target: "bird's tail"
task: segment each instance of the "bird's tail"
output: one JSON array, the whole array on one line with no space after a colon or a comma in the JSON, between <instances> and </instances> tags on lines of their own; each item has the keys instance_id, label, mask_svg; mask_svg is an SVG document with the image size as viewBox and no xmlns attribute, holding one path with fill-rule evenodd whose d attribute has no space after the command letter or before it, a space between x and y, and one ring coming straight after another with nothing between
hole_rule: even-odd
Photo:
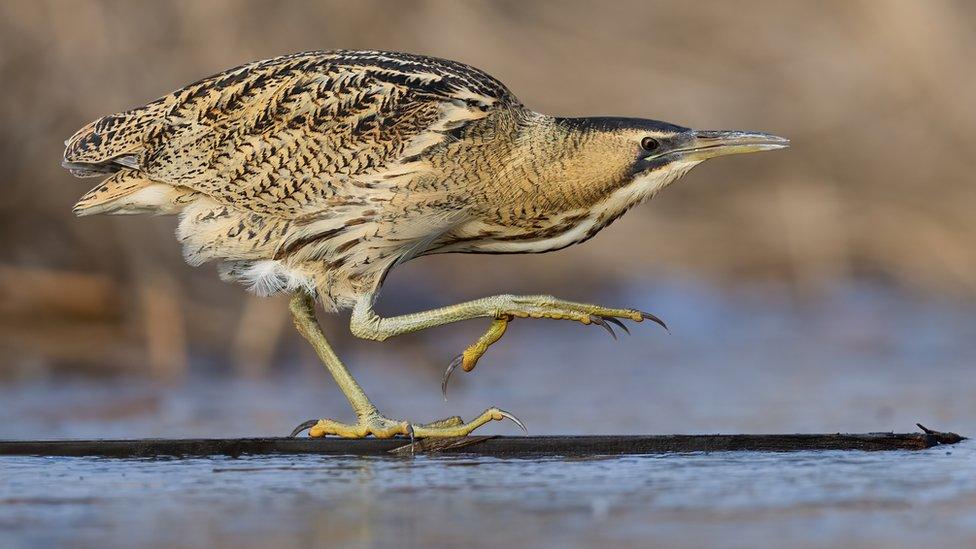
<instances>
[{"instance_id":1,"label":"bird's tail","mask_svg":"<svg viewBox=\"0 0 976 549\"><path fill-rule=\"evenodd\" d=\"M150 133L158 118L159 105L153 103L144 107L127 112L110 115L94 121L81 128L66 141L62 165L77 177L109 176L83 196L72 209L77 215L84 216L102 213L119 214L152 213L165 214L179 212L194 193L188 189L152 180L140 168L145 148L146 134Z\"/></svg>"},{"instance_id":2,"label":"bird's tail","mask_svg":"<svg viewBox=\"0 0 976 549\"><path fill-rule=\"evenodd\" d=\"M72 209L78 217L103 213L112 214L134 214L143 213L166 214L178 213L189 202L194 198L195 193L189 189L150 180L136 170L123 168L110 176L83 196Z\"/></svg>"},{"instance_id":3,"label":"bird's tail","mask_svg":"<svg viewBox=\"0 0 976 549\"><path fill-rule=\"evenodd\" d=\"M123 168L139 169L145 150L147 136L159 131L158 126L160 122L162 106L157 101L148 105L127 112L112 114L91 122L80 129L65 141L62 165L74 175L80 177L88 177L117 172Z\"/></svg>"}]
</instances>

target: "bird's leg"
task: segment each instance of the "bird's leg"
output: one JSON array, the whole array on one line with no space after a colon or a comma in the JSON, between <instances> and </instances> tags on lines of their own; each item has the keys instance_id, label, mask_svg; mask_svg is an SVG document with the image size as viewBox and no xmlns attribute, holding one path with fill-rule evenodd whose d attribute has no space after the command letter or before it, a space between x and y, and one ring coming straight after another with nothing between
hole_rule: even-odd
<instances>
[{"instance_id":1,"label":"bird's leg","mask_svg":"<svg viewBox=\"0 0 976 549\"><path fill-rule=\"evenodd\" d=\"M648 319L666 328L665 323L655 315L635 309L610 308L597 305L567 301L546 295L517 296L513 295L497 295L454 305L411 314L385 318L379 316L372 310L373 296L364 297L355 306L350 323L351 332L359 337L381 341L391 337L459 321L482 317L493 318L492 323L484 335L454 359L445 373L442 389L446 389L446 382L452 371L460 365L466 372L472 370L490 345L499 340L506 330L508 323L516 318L545 318L577 321L583 324L600 326L616 337L611 325L615 325L626 331L626 326L618 319L626 319L638 322Z\"/></svg>"},{"instance_id":2,"label":"bird's leg","mask_svg":"<svg viewBox=\"0 0 976 549\"><path fill-rule=\"evenodd\" d=\"M315 316L313 297L300 292L291 299L290 306L296 328L312 346L350 403L358 418L357 424L347 424L328 419L305 422L293 431L293 436L308 428L310 437L334 435L346 438L362 438L369 435L379 438L387 438L397 435L401 435L419 438L465 436L484 424L494 420L511 419L524 430L522 423L509 413L494 407L488 409L475 419L466 423L458 416L425 424L414 424L410 422L390 419L382 415L348 371L327 341Z\"/></svg>"},{"instance_id":3,"label":"bird's leg","mask_svg":"<svg viewBox=\"0 0 976 549\"><path fill-rule=\"evenodd\" d=\"M639 322L648 319L666 328L662 320L653 314L635 309L612 308L563 300L547 295L533 295L521 296L504 294L493 296L435 309L392 317L380 317L373 309L374 296L365 296L356 303L350 321L350 331L359 338L382 341L389 338L451 323L485 317L498 320L520 318L546 318L575 321L603 326L608 318L612 324L622 327L617 319L627 319ZM500 326L493 325L489 332L496 331L505 332Z\"/></svg>"}]
</instances>

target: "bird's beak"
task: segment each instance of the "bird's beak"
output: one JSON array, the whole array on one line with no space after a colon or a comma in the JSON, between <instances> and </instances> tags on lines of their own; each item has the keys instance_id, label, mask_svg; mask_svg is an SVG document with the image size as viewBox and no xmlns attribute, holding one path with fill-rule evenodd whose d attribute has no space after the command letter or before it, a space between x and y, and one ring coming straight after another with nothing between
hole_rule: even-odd
<instances>
[{"instance_id":1,"label":"bird's beak","mask_svg":"<svg viewBox=\"0 0 976 549\"><path fill-rule=\"evenodd\" d=\"M748 153L779 149L788 147L790 142L785 138L765 133L738 131L694 131L688 144L678 149L669 152L680 152L684 158L699 161L726 155Z\"/></svg>"}]
</instances>

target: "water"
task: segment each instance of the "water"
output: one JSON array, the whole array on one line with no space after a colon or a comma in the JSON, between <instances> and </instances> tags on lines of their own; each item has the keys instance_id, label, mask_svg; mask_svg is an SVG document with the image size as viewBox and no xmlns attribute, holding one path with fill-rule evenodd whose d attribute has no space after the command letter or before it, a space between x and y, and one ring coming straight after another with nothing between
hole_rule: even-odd
<instances>
[{"instance_id":1,"label":"water","mask_svg":"<svg viewBox=\"0 0 976 549\"><path fill-rule=\"evenodd\" d=\"M585 459L510 460L464 457L369 458L296 456L174 460L122 460L67 458L0 458L0 546L230 546L243 547L446 546L775 547L976 546L976 442L918 452L725 453ZM483 326L441 329L428 336L339 348L372 397L389 414L423 421L456 413L469 417L493 403L518 414L534 434L848 432L914 430L914 422L970 435L976 434L975 309L964 304L920 300L860 287L830 294L813 306L797 307L772 290L727 294L691 286L630 292L630 298L605 301L640 304L668 319L673 334L643 324L615 343L598 329L551 321L517 321L472 373L456 373L448 403L439 398L439 375L445 365ZM287 433L297 421L320 415L349 419L348 407L310 356L288 374L253 381L210 374L167 388L143 380L51 381L0 387L0 438L263 436ZM483 432L517 434L515 427L497 423Z\"/></svg>"},{"instance_id":2,"label":"water","mask_svg":"<svg viewBox=\"0 0 976 549\"><path fill-rule=\"evenodd\" d=\"M466 457L436 458L270 457L170 460L118 460L71 458L4 458L4 481L0 488L1 524L6 547L93 546L177 546L190 544L245 547L344 546L524 546L578 547L583 546L646 547L659 544L687 547L827 546L916 546L937 541L936 546L970 546L976 539L976 443L912 453L808 452L787 454L726 453L584 459L512 460Z\"/></svg>"}]
</instances>

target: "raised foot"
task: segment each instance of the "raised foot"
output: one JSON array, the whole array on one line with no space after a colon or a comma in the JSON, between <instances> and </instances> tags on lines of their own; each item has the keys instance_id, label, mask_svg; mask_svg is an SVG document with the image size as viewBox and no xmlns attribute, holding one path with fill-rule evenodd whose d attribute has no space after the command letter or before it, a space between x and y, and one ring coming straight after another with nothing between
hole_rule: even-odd
<instances>
[{"instance_id":1,"label":"raised foot","mask_svg":"<svg viewBox=\"0 0 976 549\"><path fill-rule=\"evenodd\" d=\"M493 406L473 420L466 423L458 416L454 416L426 424L417 424L389 419L377 413L362 417L357 424L347 424L328 419L310 420L302 423L293 430L290 436L293 437L308 429L310 437L315 438L333 435L345 438L363 438L371 435L377 438L389 438L399 435L416 438L451 437L466 436L479 427L491 421L511 420L525 432L527 432L523 423L513 415Z\"/></svg>"},{"instance_id":2,"label":"raised foot","mask_svg":"<svg viewBox=\"0 0 976 549\"><path fill-rule=\"evenodd\" d=\"M503 336L507 328L508 323L517 318L544 318L560 320L571 320L587 325L598 326L606 330L616 341L617 337L613 325L630 334L628 327L620 319L638 322L648 320L668 330L667 325L657 316L647 312L635 309L609 308L595 305L579 304L568 302L559 302L549 303L542 299L537 299L518 304L518 308L505 309L498 314L486 332L474 343L453 359L446 369L442 377L441 389L443 397L447 400L447 388L451 375L458 367L467 372L473 370L488 348Z\"/></svg>"}]
</instances>

